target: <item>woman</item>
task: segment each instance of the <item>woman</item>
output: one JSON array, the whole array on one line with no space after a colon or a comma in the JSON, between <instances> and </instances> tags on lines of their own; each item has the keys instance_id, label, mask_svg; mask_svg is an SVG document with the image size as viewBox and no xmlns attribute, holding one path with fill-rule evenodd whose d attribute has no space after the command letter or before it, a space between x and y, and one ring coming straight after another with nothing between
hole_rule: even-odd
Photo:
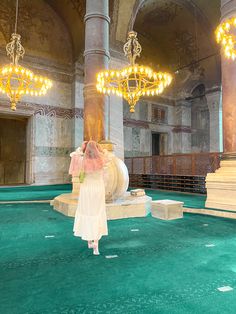
<instances>
[{"instance_id":1,"label":"woman","mask_svg":"<svg viewBox=\"0 0 236 314\"><path fill-rule=\"evenodd\" d=\"M81 183L80 188L79 200L75 218L73 231L75 236L81 237L84 240L88 241L88 247L93 249L93 255L99 255L99 241L102 236L108 234L105 201L105 191L103 175L103 168L106 162L105 154L99 144L94 141L83 142L82 149L83 155L77 164L79 168L80 178Z\"/></svg>"}]
</instances>

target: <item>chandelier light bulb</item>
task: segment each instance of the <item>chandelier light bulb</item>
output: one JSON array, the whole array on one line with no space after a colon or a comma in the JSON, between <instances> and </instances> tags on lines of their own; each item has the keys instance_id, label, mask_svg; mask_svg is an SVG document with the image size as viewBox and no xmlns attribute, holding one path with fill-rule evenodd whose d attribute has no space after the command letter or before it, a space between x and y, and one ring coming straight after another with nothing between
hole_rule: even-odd
<instances>
[{"instance_id":1,"label":"chandelier light bulb","mask_svg":"<svg viewBox=\"0 0 236 314\"><path fill-rule=\"evenodd\" d=\"M221 44L222 50L223 51L226 58L234 60L236 59L236 37L234 34L236 30L236 18L234 17L229 19L222 22L217 28L215 32L217 44Z\"/></svg>"}]
</instances>

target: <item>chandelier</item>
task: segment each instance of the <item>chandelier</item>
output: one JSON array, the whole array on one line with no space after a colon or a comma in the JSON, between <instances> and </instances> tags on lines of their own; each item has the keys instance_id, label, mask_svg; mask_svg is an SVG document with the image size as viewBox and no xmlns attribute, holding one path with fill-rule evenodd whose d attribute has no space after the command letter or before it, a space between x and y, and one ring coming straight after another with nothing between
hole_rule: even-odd
<instances>
[{"instance_id":1,"label":"chandelier","mask_svg":"<svg viewBox=\"0 0 236 314\"><path fill-rule=\"evenodd\" d=\"M48 89L52 88L52 81L47 78L40 76L35 75L32 71L19 65L18 62L20 58L23 58L25 51L21 43L21 36L17 32L18 8L18 0L16 0L16 13L15 26L14 33L12 33L10 42L6 46L6 51L11 60L11 63L0 68L0 92L7 95L10 100L12 110L16 110L16 105L23 95L38 96L45 95Z\"/></svg>"},{"instance_id":2,"label":"chandelier","mask_svg":"<svg viewBox=\"0 0 236 314\"><path fill-rule=\"evenodd\" d=\"M224 52L225 56L229 59L235 60L236 56L236 38L235 34L236 28L236 18L234 17L232 18L227 20L221 23L217 28L215 32L216 36L217 43L221 44L222 47Z\"/></svg>"},{"instance_id":3,"label":"chandelier","mask_svg":"<svg viewBox=\"0 0 236 314\"><path fill-rule=\"evenodd\" d=\"M101 93L109 95L112 94L122 97L127 100L130 107L130 112L135 112L135 106L141 96L152 96L161 94L167 86L169 86L172 80L172 76L168 73L164 72L154 72L151 68L144 66L136 64L135 61L136 57L139 57L142 50L141 46L138 41L136 32L132 31L128 33L128 37L123 49L125 55L129 59L130 65L118 71L116 70L108 70L101 72L97 74L97 90Z\"/></svg>"}]
</instances>

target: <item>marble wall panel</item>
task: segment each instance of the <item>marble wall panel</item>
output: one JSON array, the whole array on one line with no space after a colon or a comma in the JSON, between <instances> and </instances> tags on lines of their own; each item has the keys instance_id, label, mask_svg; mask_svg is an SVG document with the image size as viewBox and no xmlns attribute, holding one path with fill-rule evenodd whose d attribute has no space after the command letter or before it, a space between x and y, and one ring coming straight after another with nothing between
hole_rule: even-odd
<instances>
[{"instance_id":1,"label":"marble wall panel","mask_svg":"<svg viewBox=\"0 0 236 314\"><path fill-rule=\"evenodd\" d=\"M73 144L74 142L73 146L76 148L80 146L82 146L81 145L83 141L83 130L84 128L83 123L84 123L83 119L76 118L74 119L73 120L73 131L74 137Z\"/></svg>"},{"instance_id":2,"label":"marble wall panel","mask_svg":"<svg viewBox=\"0 0 236 314\"><path fill-rule=\"evenodd\" d=\"M35 156L40 157L69 157L70 154L73 150L74 152L74 147L54 147L42 146L38 146L36 147L35 148Z\"/></svg>"},{"instance_id":3,"label":"marble wall panel","mask_svg":"<svg viewBox=\"0 0 236 314\"><path fill-rule=\"evenodd\" d=\"M133 128L132 129L132 150L135 151L140 151L140 128L135 127Z\"/></svg>"},{"instance_id":4,"label":"marble wall panel","mask_svg":"<svg viewBox=\"0 0 236 314\"><path fill-rule=\"evenodd\" d=\"M169 125L173 125L174 123L174 117L175 107L173 106L162 106L167 108L168 116L168 123Z\"/></svg>"},{"instance_id":5,"label":"marble wall panel","mask_svg":"<svg viewBox=\"0 0 236 314\"><path fill-rule=\"evenodd\" d=\"M152 139L151 130L147 129L141 129L140 132L140 152L143 154L148 155L146 156L151 155L152 146Z\"/></svg>"},{"instance_id":6,"label":"marble wall panel","mask_svg":"<svg viewBox=\"0 0 236 314\"><path fill-rule=\"evenodd\" d=\"M147 121L148 119L148 102L144 101L141 101L139 104L139 116L140 120L144 120Z\"/></svg>"},{"instance_id":7,"label":"marble wall panel","mask_svg":"<svg viewBox=\"0 0 236 314\"><path fill-rule=\"evenodd\" d=\"M220 91L215 93L211 93L206 96L207 100L207 104L209 109L210 121L210 151L213 152L218 152L222 150L222 145L221 145L223 135L222 124L222 108L221 95Z\"/></svg>"},{"instance_id":8,"label":"marble wall panel","mask_svg":"<svg viewBox=\"0 0 236 314\"><path fill-rule=\"evenodd\" d=\"M74 107L79 108L84 108L84 99L83 92L84 84L79 81L75 81L74 84Z\"/></svg>"},{"instance_id":9,"label":"marble wall panel","mask_svg":"<svg viewBox=\"0 0 236 314\"><path fill-rule=\"evenodd\" d=\"M115 155L123 160L124 158L124 143L123 122L123 101L121 98L114 96L110 96L110 119L108 119L108 121L110 120L110 127L108 127L108 131L110 132L110 140L114 143L115 143Z\"/></svg>"},{"instance_id":10,"label":"marble wall panel","mask_svg":"<svg viewBox=\"0 0 236 314\"><path fill-rule=\"evenodd\" d=\"M35 166L34 179L34 183L39 184L47 184L66 183L70 182L70 178L68 174L69 165L70 161L70 158L66 157L46 157L38 156L40 157L35 157Z\"/></svg>"},{"instance_id":11,"label":"marble wall panel","mask_svg":"<svg viewBox=\"0 0 236 314\"><path fill-rule=\"evenodd\" d=\"M191 133L187 133L183 132L175 133L174 131L173 136L173 153L191 153L192 150L191 145Z\"/></svg>"},{"instance_id":12,"label":"marble wall panel","mask_svg":"<svg viewBox=\"0 0 236 314\"><path fill-rule=\"evenodd\" d=\"M73 147L72 138L72 129L73 119L67 119L51 117L37 115L35 118L35 146L61 147Z\"/></svg>"},{"instance_id":13,"label":"marble wall panel","mask_svg":"<svg viewBox=\"0 0 236 314\"><path fill-rule=\"evenodd\" d=\"M133 142L132 133L132 127L128 127L124 126L124 144L125 150L126 152L131 151L132 151L132 140Z\"/></svg>"},{"instance_id":14,"label":"marble wall panel","mask_svg":"<svg viewBox=\"0 0 236 314\"><path fill-rule=\"evenodd\" d=\"M27 95L22 98L22 101L33 103L41 104L45 104L58 107L68 108L72 108L72 87L70 83L66 83L57 81L53 81L53 87L49 90L45 96L35 97L27 96Z\"/></svg>"}]
</instances>

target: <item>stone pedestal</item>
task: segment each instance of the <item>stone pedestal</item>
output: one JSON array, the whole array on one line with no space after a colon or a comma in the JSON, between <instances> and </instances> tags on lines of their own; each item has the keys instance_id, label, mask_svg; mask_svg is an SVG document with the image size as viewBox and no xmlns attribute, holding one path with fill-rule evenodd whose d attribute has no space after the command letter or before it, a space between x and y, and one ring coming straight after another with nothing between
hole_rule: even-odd
<instances>
[{"instance_id":1,"label":"stone pedestal","mask_svg":"<svg viewBox=\"0 0 236 314\"><path fill-rule=\"evenodd\" d=\"M150 211L151 205L151 197L146 196L138 197L132 197L128 191L123 197L111 203L107 203L106 205L107 219L109 220L129 218L140 217L144 217L148 215ZM64 194L57 197L52 201L51 200L51 204L55 210L65 215L70 217L74 217L78 204L78 196L72 193ZM96 207L96 201L94 205Z\"/></svg>"},{"instance_id":2,"label":"stone pedestal","mask_svg":"<svg viewBox=\"0 0 236 314\"><path fill-rule=\"evenodd\" d=\"M170 200L158 200L156 201L152 201L152 205L151 212L153 217L165 220L172 220L176 219L183 218L183 205L184 203L182 202Z\"/></svg>"},{"instance_id":3,"label":"stone pedestal","mask_svg":"<svg viewBox=\"0 0 236 314\"><path fill-rule=\"evenodd\" d=\"M236 160L222 160L219 169L214 173L209 173L206 178L207 198L205 206L211 208L221 209L225 210L236 211Z\"/></svg>"}]
</instances>

